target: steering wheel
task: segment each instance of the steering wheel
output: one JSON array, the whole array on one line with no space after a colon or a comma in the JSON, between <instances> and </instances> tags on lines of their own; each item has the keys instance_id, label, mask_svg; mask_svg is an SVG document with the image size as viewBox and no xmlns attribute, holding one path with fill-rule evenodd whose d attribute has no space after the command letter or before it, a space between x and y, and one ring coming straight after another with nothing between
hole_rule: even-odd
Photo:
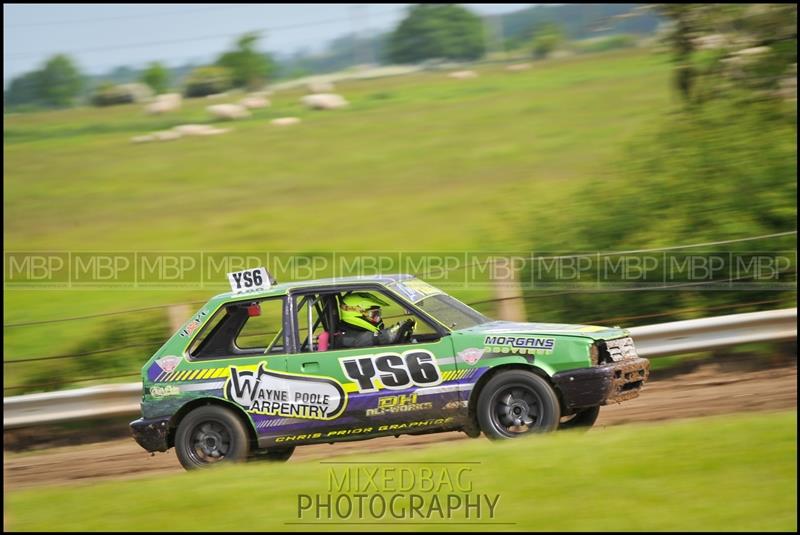
<instances>
[{"instance_id":1,"label":"steering wheel","mask_svg":"<svg viewBox=\"0 0 800 535\"><path fill-rule=\"evenodd\" d=\"M400 343L406 343L410 342L412 336L416 325L416 321L410 318L403 322L400 326L397 333L397 341Z\"/></svg>"}]
</instances>

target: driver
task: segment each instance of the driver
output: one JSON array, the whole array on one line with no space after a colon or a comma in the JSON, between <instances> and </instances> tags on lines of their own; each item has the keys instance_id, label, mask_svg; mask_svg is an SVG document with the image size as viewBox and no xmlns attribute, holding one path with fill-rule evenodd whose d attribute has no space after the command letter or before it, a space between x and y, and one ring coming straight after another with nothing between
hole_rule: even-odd
<instances>
[{"instance_id":1,"label":"driver","mask_svg":"<svg viewBox=\"0 0 800 535\"><path fill-rule=\"evenodd\" d=\"M409 319L388 329L384 328L381 311L381 306L388 306L388 304L370 293L366 292L355 292L347 295L340 301L340 316L342 332L338 334L341 347L356 348L392 344L402 341L404 336L409 336L416 324L415 319Z\"/></svg>"}]
</instances>

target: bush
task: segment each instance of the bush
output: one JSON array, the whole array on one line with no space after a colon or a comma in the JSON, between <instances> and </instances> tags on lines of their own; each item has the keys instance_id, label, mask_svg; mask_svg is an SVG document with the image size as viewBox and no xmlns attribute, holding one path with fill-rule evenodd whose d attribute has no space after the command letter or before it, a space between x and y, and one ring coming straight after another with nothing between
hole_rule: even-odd
<instances>
[{"instance_id":1,"label":"bush","mask_svg":"<svg viewBox=\"0 0 800 535\"><path fill-rule=\"evenodd\" d=\"M90 99L91 103L96 106L107 106L144 101L152 97L153 92L148 85L137 83L121 84L115 85L110 82L104 82L97 87Z\"/></svg>"},{"instance_id":2,"label":"bush","mask_svg":"<svg viewBox=\"0 0 800 535\"><path fill-rule=\"evenodd\" d=\"M91 98L91 103L96 106L102 107L123 104L131 103L135 102L135 95L123 87L107 82L98 86L95 90Z\"/></svg>"},{"instance_id":3,"label":"bush","mask_svg":"<svg viewBox=\"0 0 800 535\"><path fill-rule=\"evenodd\" d=\"M734 101L720 101L668 115L650 134L640 136L628 146L613 178L597 179L577 195L569 210L559 207L562 213L537 214L533 242L535 251L552 251L562 254L565 244L580 252L633 250L712 242L795 230L797 214L797 185L796 114L785 115L785 110L775 103L757 102L747 105ZM572 292L545 298L532 294L527 302L529 315L545 320L570 322L665 313L683 308L719 306L782 299L790 307L795 295L791 290L771 288L763 282L794 282L795 258L789 269L774 281L759 282L744 290L741 284L685 284L709 279L671 271L667 284L684 284L683 288L666 290L611 291L595 294L564 287L563 280L556 291ZM662 284L662 273L684 254L733 253L759 252L761 256L775 258L779 251L795 250L795 235L775 238L655 254L653 279L633 282L618 273L612 277L601 270L601 290L613 290L612 283L619 283L625 290ZM710 279L727 281L747 273L726 262ZM523 280L542 280L541 271L523 273ZM676 313L659 316L654 322L681 318ZM595 271L585 279L597 290ZM782 304L770 303L760 308L779 308ZM601 256L597 269L608 265ZM739 283L754 283L748 276Z\"/></svg>"},{"instance_id":4,"label":"bush","mask_svg":"<svg viewBox=\"0 0 800 535\"><path fill-rule=\"evenodd\" d=\"M208 95L220 93L226 91L232 87L232 76L230 70L224 67L214 66L198 67L192 71L186 80L185 97L200 97Z\"/></svg>"},{"instance_id":5,"label":"bush","mask_svg":"<svg viewBox=\"0 0 800 535\"><path fill-rule=\"evenodd\" d=\"M86 385L74 382L78 380L97 380L103 383L115 382L108 376L126 376L132 373L131 377L114 377L118 380L136 381L136 376L146 361L165 341L171 335L167 315L163 310L141 312L133 316L120 316L106 321L100 328L78 344L67 349L64 353L78 355L73 358L38 361L29 363L25 378L21 383L25 388L13 391L18 394L40 391L58 390L68 387L73 388Z\"/></svg>"}]
</instances>

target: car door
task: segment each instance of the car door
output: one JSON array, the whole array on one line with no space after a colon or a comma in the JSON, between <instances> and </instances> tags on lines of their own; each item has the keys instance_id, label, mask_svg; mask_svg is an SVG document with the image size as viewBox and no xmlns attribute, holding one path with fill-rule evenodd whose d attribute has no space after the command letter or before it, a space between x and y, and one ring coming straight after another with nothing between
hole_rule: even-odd
<instances>
[{"instance_id":1,"label":"car door","mask_svg":"<svg viewBox=\"0 0 800 535\"><path fill-rule=\"evenodd\" d=\"M417 319L419 335L407 343L357 348L341 348L329 343L325 349L325 338L335 337L339 291L300 291L293 294L296 346L286 357L287 372L304 376L330 379L340 384L345 401L345 407L339 417L318 426L334 439L348 437L355 434L387 434L455 425L457 415L447 408L453 408L459 399L459 388L451 338L448 333L405 301L374 286L367 291L377 292L384 301L392 303L386 312L386 324L412 316Z\"/></svg>"},{"instance_id":2,"label":"car door","mask_svg":"<svg viewBox=\"0 0 800 535\"><path fill-rule=\"evenodd\" d=\"M268 423L274 419L275 409L273 403L276 393L274 373L284 370L286 365L286 340L284 324L286 300L282 295L263 299L243 299L224 304L214 313L188 345L184 367L186 372L173 372L187 399L210 395L221 398L241 408L248 415L259 436L266 433Z\"/></svg>"}]
</instances>

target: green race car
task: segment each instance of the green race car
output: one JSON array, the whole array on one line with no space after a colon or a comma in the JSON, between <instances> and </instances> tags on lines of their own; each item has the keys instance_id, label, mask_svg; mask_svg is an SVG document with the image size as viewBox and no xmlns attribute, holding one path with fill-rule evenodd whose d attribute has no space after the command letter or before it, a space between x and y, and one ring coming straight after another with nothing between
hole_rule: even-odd
<instances>
[{"instance_id":1,"label":"green race car","mask_svg":"<svg viewBox=\"0 0 800 535\"><path fill-rule=\"evenodd\" d=\"M289 458L297 445L458 430L474 438L482 433L495 440L566 428L592 426L602 405L637 397L649 374L649 361L638 357L632 340L624 329L593 326L494 321L434 287L410 275L343 278L276 284L262 267L228 275L234 291L213 297L149 359L143 368L142 418L130 423L136 441L150 453L175 447L180 463L188 469L225 461L260 459L281 461Z\"/></svg>"}]
</instances>

